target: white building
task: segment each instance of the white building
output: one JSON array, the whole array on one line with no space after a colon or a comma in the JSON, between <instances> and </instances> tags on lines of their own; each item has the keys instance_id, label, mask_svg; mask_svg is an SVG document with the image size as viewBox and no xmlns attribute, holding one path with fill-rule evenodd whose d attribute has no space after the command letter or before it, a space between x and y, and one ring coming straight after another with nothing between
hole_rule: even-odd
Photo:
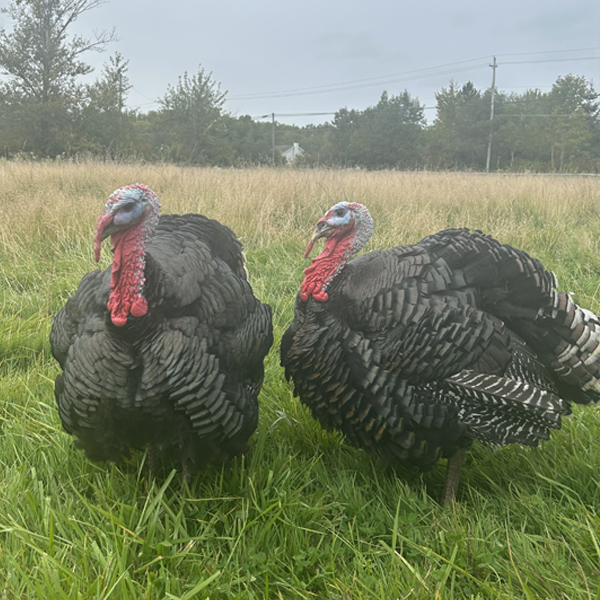
<instances>
[{"instance_id":1,"label":"white building","mask_svg":"<svg viewBox=\"0 0 600 600\"><path fill-rule=\"evenodd\" d=\"M284 157L288 164L292 164L296 158L304 154L304 150L300 147L298 142L294 142L293 145L283 145L275 146L275 149L281 152L282 156Z\"/></svg>"}]
</instances>

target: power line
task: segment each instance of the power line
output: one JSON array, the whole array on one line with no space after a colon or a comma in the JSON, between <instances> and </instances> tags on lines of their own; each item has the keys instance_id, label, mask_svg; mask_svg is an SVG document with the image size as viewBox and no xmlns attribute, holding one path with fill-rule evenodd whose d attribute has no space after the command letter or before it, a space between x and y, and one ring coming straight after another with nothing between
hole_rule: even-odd
<instances>
[{"instance_id":1,"label":"power line","mask_svg":"<svg viewBox=\"0 0 600 600\"><path fill-rule=\"evenodd\" d=\"M519 61L505 61L501 64L531 64L536 63L559 62L569 62L591 60L600 60L600 56L596 56L594 57L581 57L573 58L555 59L541 60Z\"/></svg>"},{"instance_id":2,"label":"power line","mask_svg":"<svg viewBox=\"0 0 600 600\"><path fill-rule=\"evenodd\" d=\"M292 96L309 95L346 91L363 88L412 81L419 79L449 75L462 72L486 68L488 67L488 63L467 64L486 59L485 56L473 59L420 69L371 78L355 80L326 85L267 92L256 93L234 96L229 96L229 100L273 99ZM600 60L600 56L588 57L558 58L524 61L508 61L502 64L526 64L548 62L557 62L591 60ZM496 55L499 56L521 56L545 54L551 54L597 50L599 48L586 48L569 50L542 52ZM459 68L450 68L465 65Z\"/></svg>"},{"instance_id":3,"label":"power line","mask_svg":"<svg viewBox=\"0 0 600 600\"><path fill-rule=\"evenodd\" d=\"M270 94L288 93L309 91L335 88L342 86L368 82L378 81L392 77L396 77L402 75L417 73L434 69L444 68L467 63L486 59L486 57L481 57L479 58L451 63L435 67L431 67L400 73L389 75L349 81L332 84L291 89L282 91L268 92ZM247 97L266 94L266 92L263 93L249 94L243 97L249 96Z\"/></svg>"},{"instance_id":4,"label":"power line","mask_svg":"<svg viewBox=\"0 0 600 600\"><path fill-rule=\"evenodd\" d=\"M393 75L384 76L379 78L366 80L356 80L359 81L373 81L370 83L365 83L353 85L340 83L327 86L320 86L317 88L301 88L294 90L288 90L276 92L258 93L240 96L229 96L228 99L237 100L266 99L305 95L311 95L343 91L399 83L440 76L486 68L487 64L482 63L477 65L456 69L426 73L424 72L434 68L406 72L405 75L416 74L412 76L406 76L394 79L390 79ZM435 67L439 69L443 67Z\"/></svg>"},{"instance_id":5,"label":"power line","mask_svg":"<svg viewBox=\"0 0 600 600\"><path fill-rule=\"evenodd\" d=\"M513 53L497 54L497 56L521 56L543 54L559 54L571 52L579 52L596 51L600 50L600 47L591 47L589 48L563 50L543 51L539 52Z\"/></svg>"},{"instance_id":6,"label":"power line","mask_svg":"<svg viewBox=\"0 0 600 600\"><path fill-rule=\"evenodd\" d=\"M133 86L132 85L131 89L141 96L149 100L151 100L151 103L157 103L156 100L153 99L140 92Z\"/></svg>"},{"instance_id":7,"label":"power line","mask_svg":"<svg viewBox=\"0 0 600 600\"><path fill-rule=\"evenodd\" d=\"M260 115L255 115L249 118L255 119L259 119L272 118L273 114L277 117L286 117L309 116L328 116L337 114L338 111L333 111L329 112L320 112L298 113L272 113ZM422 106L421 108L424 110L434 110L438 107L432 106Z\"/></svg>"},{"instance_id":8,"label":"power line","mask_svg":"<svg viewBox=\"0 0 600 600\"><path fill-rule=\"evenodd\" d=\"M334 112L311 112L309 113L275 113L275 116L285 117L296 116L317 116L330 115L337 114ZM251 117L252 118L271 118L274 113L269 113L269 114Z\"/></svg>"},{"instance_id":9,"label":"power line","mask_svg":"<svg viewBox=\"0 0 600 600\"><path fill-rule=\"evenodd\" d=\"M581 113L575 113L553 114L514 114L514 115L503 113L502 115L498 115L500 119L518 117L518 118L531 117L547 117L552 118L565 117L569 117L582 116Z\"/></svg>"}]
</instances>

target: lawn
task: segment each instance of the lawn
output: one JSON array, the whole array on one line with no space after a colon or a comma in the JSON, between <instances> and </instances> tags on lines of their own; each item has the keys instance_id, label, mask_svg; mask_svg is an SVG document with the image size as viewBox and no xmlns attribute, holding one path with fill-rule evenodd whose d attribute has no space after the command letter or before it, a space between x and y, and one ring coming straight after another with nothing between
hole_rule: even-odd
<instances>
[{"instance_id":1,"label":"lawn","mask_svg":"<svg viewBox=\"0 0 600 600\"><path fill-rule=\"evenodd\" d=\"M301 257L315 222L331 204L346 198L366 204L374 216L376 232L364 251L410 243L443 228L462 226L479 229L535 255L557 274L561 289L571 291L578 303L600 314L599 187L596 177L286 170L223 170L144 165L2 162L0 168L2 190L0 232L0 428L0 591L2 599L40 598L49 599L325 599L600 599L600 411L594 407L581 407L540 448L474 446L467 456L456 504L443 509L438 503L446 473L443 462L421 476L386 465L345 443L340 434L324 432L292 394L277 360L280 337L292 318L294 298L308 262ZM49 351L48 336L54 315L76 289L82 274L94 269L92 235L108 195L119 186L135 182L146 183L158 193L164 212L201 212L232 227L245 244L252 285L257 296L274 309L275 343L267 359L259 426L247 455L222 467L208 467L185 486L177 469L150 480L144 453L121 465L89 463L63 431L55 407L52 384L58 368ZM103 250L101 268L110 264L110 252Z\"/></svg>"}]
</instances>

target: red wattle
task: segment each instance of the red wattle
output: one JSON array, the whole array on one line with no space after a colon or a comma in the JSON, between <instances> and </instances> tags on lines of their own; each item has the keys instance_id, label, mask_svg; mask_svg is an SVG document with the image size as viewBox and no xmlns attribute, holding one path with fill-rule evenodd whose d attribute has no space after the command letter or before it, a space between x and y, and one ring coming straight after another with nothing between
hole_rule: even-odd
<instances>
[{"instance_id":1,"label":"red wattle","mask_svg":"<svg viewBox=\"0 0 600 600\"><path fill-rule=\"evenodd\" d=\"M132 306L130 311L133 317L141 317L148 313L148 304L145 298L139 296L134 302Z\"/></svg>"},{"instance_id":2,"label":"red wattle","mask_svg":"<svg viewBox=\"0 0 600 600\"><path fill-rule=\"evenodd\" d=\"M304 270L305 278L301 287L301 300L307 301L311 295L315 300L322 302L327 301L329 297L323 287L327 285L339 271L347 259L347 251L348 247L351 242L346 238L339 239L336 235L326 239L325 249L312 261L311 265Z\"/></svg>"},{"instance_id":3,"label":"red wattle","mask_svg":"<svg viewBox=\"0 0 600 600\"><path fill-rule=\"evenodd\" d=\"M127 324L127 317L112 315L111 313L111 320L114 325L118 327L121 327Z\"/></svg>"},{"instance_id":4,"label":"red wattle","mask_svg":"<svg viewBox=\"0 0 600 600\"><path fill-rule=\"evenodd\" d=\"M136 317L144 316L148 311L148 303L140 294L144 276L144 250L140 238L140 226L114 234L112 238L113 245L112 250L114 254L111 274L110 295L107 307L111 315L111 320L115 326L121 327L125 325L129 315Z\"/></svg>"}]
</instances>

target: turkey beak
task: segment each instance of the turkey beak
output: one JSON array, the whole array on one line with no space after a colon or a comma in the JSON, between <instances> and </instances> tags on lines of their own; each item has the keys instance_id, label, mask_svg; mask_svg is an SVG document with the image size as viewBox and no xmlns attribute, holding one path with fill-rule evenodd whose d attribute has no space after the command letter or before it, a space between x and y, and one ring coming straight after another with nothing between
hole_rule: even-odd
<instances>
[{"instance_id":1,"label":"turkey beak","mask_svg":"<svg viewBox=\"0 0 600 600\"><path fill-rule=\"evenodd\" d=\"M95 261L99 263L101 248L101 242L111 235L115 230L116 228L113 223L113 213L105 213L99 218L94 238L94 251Z\"/></svg>"},{"instance_id":2,"label":"turkey beak","mask_svg":"<svg viewBox=\"0 0 600 600\"><path fill-rule=\"evenodd\" d=\"M308 244L303 258L308 258L309 255L314 245L315 241L323 237L327 237L328 234L331 229L327 221L323 220L319 220L316 225Z\"/></svg>"}]
</instances>

